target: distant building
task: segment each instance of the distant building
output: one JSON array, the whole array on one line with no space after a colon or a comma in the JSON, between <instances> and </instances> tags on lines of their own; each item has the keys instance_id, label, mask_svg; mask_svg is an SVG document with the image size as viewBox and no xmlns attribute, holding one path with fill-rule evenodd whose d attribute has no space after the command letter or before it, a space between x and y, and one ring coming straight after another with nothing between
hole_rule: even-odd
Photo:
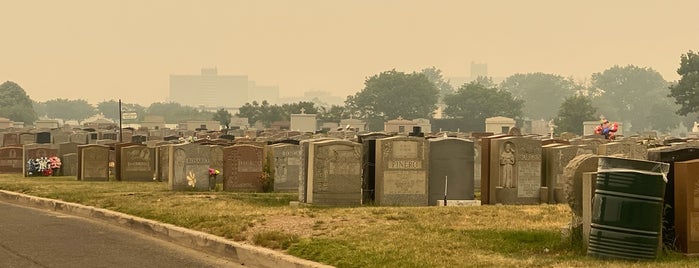
<instances>
[{"instance_id":1,"label":"distant building","mask_svg":"<svg viewBox=\"0 0 699 268\"><path fill-rule=\"evenodd\" d=\"M488 67L487 63L479 63L471 62L470 67L471 80L474 80L479 77L488 77Z\"/></svg>"},{"instance_id":2,"label":"distant building","mask_svg":"<svg viewBox=\"0 0 699 268\"><path fill-rule=\"evenodd\" d=\"M170 75L170 95L169 100L184 105L195 107L238 107L242 106L247 102L266 100L271 103L276 103L279 97L279 90L277 86L257 86L255 81L249 80L246 75L218 75L217 68L201 69L201 75Z\"/></svg>"},{"instance_id":3,"label":"distant building","mask_svg":"<svg viewBox=\"0 0 699 268\"><path fill-rule=\"evenodd\" d=\"M9 119L1 117L0 118L0 129L8 129L13 127L13 121Z\"/></svg>"}]
</instances>

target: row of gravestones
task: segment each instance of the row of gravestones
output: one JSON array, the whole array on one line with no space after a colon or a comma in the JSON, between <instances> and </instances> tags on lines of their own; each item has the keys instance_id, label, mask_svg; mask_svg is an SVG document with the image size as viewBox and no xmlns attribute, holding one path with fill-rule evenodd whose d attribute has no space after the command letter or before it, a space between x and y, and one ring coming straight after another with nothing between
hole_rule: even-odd
<instances>
[{"instance_id":1,"label":"row of gravestones","mask_svg":"<svg viewBox=\"0 0 699 268\"><path fill-rule=\"evenodd\" d=\"M662 232L661 236L664 244L671 248L676 248L686 254L699 254L699 204L698 200L699 190L699 145L692 143L681 143L661 147L648 149L645 153L646 160L669 164L669 171L665 177L667 181L663 201ZM572 223L576 226L581 226L583 242L587 246L587 240L589 236L592 216L592 205L595 193L596 176L598 169L599 155L586 154L577 156L566 167L564 173L566 199L574 215Z\"/></svg>"},{"instance_id":2,"label":"row of gravestones","mask_svg":"<svg viewBox=\"0 0 699 268\"><path fill-rule=\"evenodd\" d=\"M480 150L480 168L481 200L483 204L528 204L551 203L565 203L566 199L564 190L566 181L563 177L564 169L575 156L583 154L595 154L605 156L617 156L626 158L643 160L648 159L648 150L647 146L631 139L612 142L598 139L581 139L570 142L559 140L549 141L523 136L496 135L481 138L479 142Z\"/></svg>"},{"instance_id":3,"label":"row of gravestones","mask_svg":"<svg viewBox=\"0 0 699 268\"><path fill-rule=\"evenodd\" d=\"M57 129L53 131L25 132L13 132L0 134L0 147L20 146L28 144L57 144L69 142L83 144L100 144L113 143L117 141L119 137L118 132L92 132L82 131L76 132L72 131L68 132L61 129ZM174 130L151 130L145 133L130 131L122 131L123 141L141 143L148 141L167 141L179 139L180 135ZM199 133L192 131L188 131L183 134L200 138L205 138L214 139L218 138L232 140L236 136L217 133Z\"/></svg>"},{"instance_id":4,"label":"row of gravestones","mask_svg":"<svg viewBox=\"0 0 699 268\"><path fill-rule=\"evenodd\" d=\"M59 155L63 158L64 175L76 175L80 181L109 180L110 162L114 162L116 179L126 181L168 181L173 190L190 189L209 190L208 175L209 168L223 170L223 191L261 191L265 163L269 163L274 179L274 190L278 191L303 193L301 199L316 204L352 205L372 201L382 205L425 205L443 197L446 184L450 182L447 195L451 199L473 199L473 143L467 140L452 138L427 141L423 138L395 137L382 139L371 139L377 149L371 165L376 167L371 186L364 180L362 172L366 164L361 144L344 140L328 139L317 141L304 141L300 145L280 143L266 147L261 143L252 142L227 147L195 144L174 145L170 144L153 147L137 144L114 144L113 154L109 146L69 144L53 145L30 145L0 149L0 163L9 163L11 167L21 168L26 161L17 156L31 157L35 154L48 156ZM362 195L364 191L373 193L368 200Z\"/></svg>"}]
</instances>

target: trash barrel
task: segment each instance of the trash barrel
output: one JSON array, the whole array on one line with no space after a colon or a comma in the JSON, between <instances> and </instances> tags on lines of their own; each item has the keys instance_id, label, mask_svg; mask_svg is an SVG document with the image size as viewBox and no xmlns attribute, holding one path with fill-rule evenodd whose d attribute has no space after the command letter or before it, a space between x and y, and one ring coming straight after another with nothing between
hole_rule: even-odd
<instances>
[{"instance_id":1,"label":"trash barrel","mask_svg":"<svg viewBox=\"0 0 699 268\"><path fill-rule=\"evenodd\" d=\"M591 227L589 236L588 255L601 258L627 259L632 260L655 259L661 244L663 201L667 181L666 176L669 170L669 164L665 163L613 157L600 157L592 209Z\"/></svg>"}]
</instances>

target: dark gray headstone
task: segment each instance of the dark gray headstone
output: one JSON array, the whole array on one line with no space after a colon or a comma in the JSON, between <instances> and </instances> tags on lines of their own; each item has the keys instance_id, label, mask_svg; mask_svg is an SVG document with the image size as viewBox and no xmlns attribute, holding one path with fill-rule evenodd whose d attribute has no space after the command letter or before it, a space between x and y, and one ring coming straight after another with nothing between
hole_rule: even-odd
<instances>
[{"instance_id":1,"label":"dark gray headstone","mask_svg":"<svg viewBox=\"0 0 699 268\"><path fill-rule=\"evenodd\" d=\"M447 200L474 200L474 143L468 140L457 138L439 138L430 140L429 151L429 205L436 205L438 200L443 200L445 197L445 183L446 185L446 196Z\"/></svg>"},{"instance_id":2,"label":"dark gray headstone","mask_svg":"<svg viewBox=\"0 0 699 268\"><path fill-rule=\"evenodd\" d=\"M62 162L61 171L63 176L77 176L78 172L77 173L78 162L77 153L70 153L66 154L63 154L61 158L61 164Z\"/></svg>"},{"instance_id":3,"label":"dark gray headstone","mask_svg":"<svg viewBox=\"0 0 699 268\"><path fill-rule=\"evenodd\" d=\"M52 143L51 137L51 133L49 132L39 132L37 133L36 134L36 143L41 144L48 144Z\"/></svg>"},{"instance_id":4,"label":"dark gray headstone","mask_svg":"<svg viewBox=\"0 0 699 268\"><path fill-rule=\"evenodd\" d=\"M299 182L299 177L301 162L301 154L300 145L286 144L277 144L269 146L272 155L271 159L273 163L269 164L274 168L274 192L298 192Z\"/></svg>"}]
</instances>

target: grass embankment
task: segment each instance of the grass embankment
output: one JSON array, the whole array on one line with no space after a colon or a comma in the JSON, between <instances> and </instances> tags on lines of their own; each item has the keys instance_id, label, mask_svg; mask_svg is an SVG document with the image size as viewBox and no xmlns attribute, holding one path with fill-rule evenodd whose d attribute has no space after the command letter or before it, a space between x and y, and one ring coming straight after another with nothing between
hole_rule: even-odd
<instances>
[{"instance_id":1,"label":"grass embankment","mask_svg":"<svg viewBox=\"0 0 699 268\"><path fill-rule=\"evenodd\" d=\"M580 249L561 237L560 230L570 220L570 209L565 205L450 207L384 207L368 206L348 208L337 208L306 206L292 207L288 203L298 199L298 194L205 192L168 192L166 183L104 182L81 182L72 177L41 177L23 178L19 175L0 175L0 189L99 207L201 231L239 241L272 248L303 258L341 267L590 267L699 267L699 258L686 258L674 252L663 252L657 260L638 262L598 260L587 256Z\"/></svg>"}]
</instances>

